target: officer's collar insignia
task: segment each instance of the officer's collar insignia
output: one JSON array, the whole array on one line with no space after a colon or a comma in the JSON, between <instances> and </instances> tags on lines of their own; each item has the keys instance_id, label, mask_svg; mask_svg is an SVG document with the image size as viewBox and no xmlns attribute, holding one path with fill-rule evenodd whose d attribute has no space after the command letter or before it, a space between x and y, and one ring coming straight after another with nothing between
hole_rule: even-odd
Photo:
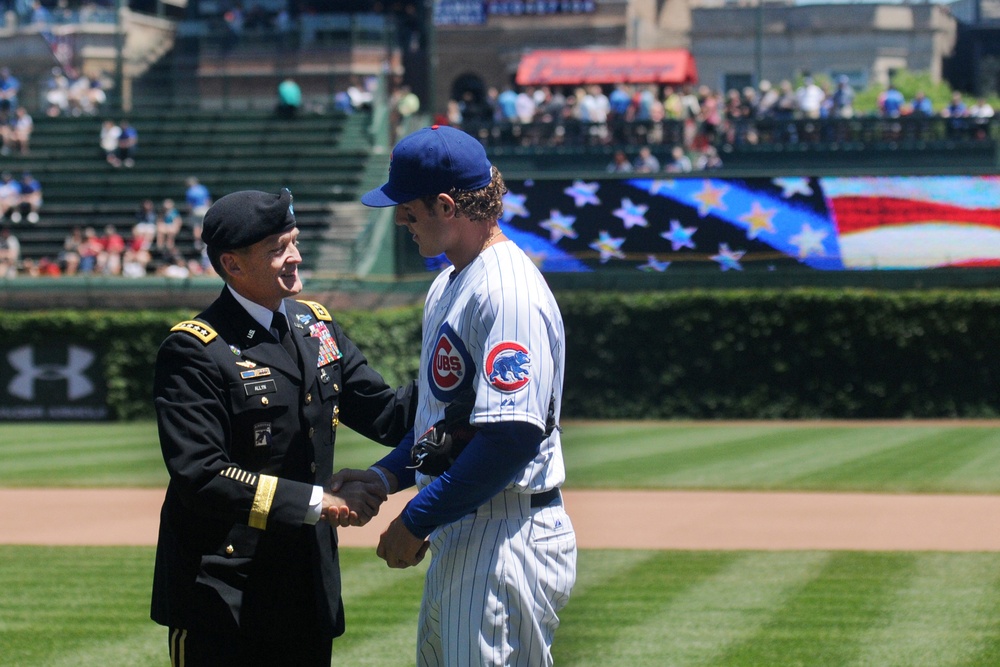
<instances>
[{"instance_id":1,"label":"officer's collar insignia","mask_svg":"<svg viewBox=\"0 0 1000 667\"><path fill-rule=\"evenodd\" d=\"M241 349L234 345L229 345L230 349L234 355L238 356L242 354Z\"/></svg>"},{"instance_id":2,"label":"officer's collar insignia","mask_svg":"<svg viewBox=\"0 0 1000 667\"><path fill-rule=\"evenodd\" d=\"M256 363L249 360L237 361L235 365L251 369L256 367Z\"/></svg>"},{"instance_id":3,"label":"officer's collar insignia","mask_svg":"<svg viewBox=\"0 0 1000 667\"><path fill-rule=\"evenodd\" d=\"M247 334L247 339L253 339L256 333L255 329L250 329Z\"/></svg>"}]
</instances>

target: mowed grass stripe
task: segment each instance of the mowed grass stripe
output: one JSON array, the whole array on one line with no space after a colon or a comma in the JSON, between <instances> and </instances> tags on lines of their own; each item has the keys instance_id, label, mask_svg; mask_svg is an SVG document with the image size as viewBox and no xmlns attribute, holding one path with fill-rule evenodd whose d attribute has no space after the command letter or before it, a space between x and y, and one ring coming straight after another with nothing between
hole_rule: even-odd
<instances>
[{"instance_id":1,"label":"mowed grass stripe","mask_svg":"<svg viewBox=\"0 0 1000 667\"><path fill-rule=\"evenodd\" d=\"M653 608L641 620L623 626L613 645L596 647L590 654L573 663L582 667L597 667L607 665L607 655L615 656L616 664L641 666L668 665L679 667L690 665L714 665L731 645L739 644L756 635L775 608L781 608L784 599L793 594L821 569L828 556L821 552L789 554L748 552L701 578Z\"/></svg>"},{"instance_id":2,"label":"mowed grass stripe","mask_svg":"<svg viewBox=\"0 0 1000 667\"><path fill-rule=\"evenodd\" d=\"M821 570L778 609L772 609L768 621L759 632L711 663L718 667L754 665L796 665L820 667L856 664L857 655L865 650L863 643L869 628L879 626L890 613L898 586L905 583L914 566L914 556L910 554L874 554L839 552L831 555Z\"/></svg>"},{"instance_id":3,"label":"mowed grass stripe","mask_svg":"<svg viewBox=\"0 0 1000 667\"><path fill-rule=\"evenodd\" d=\"M81 667L133 664L162 664L166 648L166 633L160 632L160 661L150 662L139 658L155 646L155 627L149 619L149 597L154 551L150 548L58 547L28 547L0 546L0 655L5 666L32 667L71 664ZM117 655L130 656L122 660L111 659Z\"/></svg>"},{"instance_id":4,"label":"mowed grass stripe","mask_svg":"<svg viewBox=\"0 0 1000 667\"><path fill-rule=\"evenodd\" d=\"M688 667L770 667L851 665L935 667L1000 665L1000 554L906 554L846 552L684 552L596 550L580 552L578 585L563 617L555 644L556 664L566 667ZM151 667L166 665L166 631L148 619L153 548L0 546L0 662L6 667L106 667L112 665ZM334 664L388 667L412 665L418 607L423 575L419 568L399 572L379 565L368 548L342 551L348 633L335 643Z\"/></svg>"},{"instance_id":5,"label":"mowed grass stripe","mask_svg":"<svg viewBox=\"0 0 1000 667\"><path fill-rule=\"evenodd\" d=\"M875 667L957 667L965 665L1000 665L1000 648L997 644L1000 573L996 568L996 559L986 554L964 554L956 558L945 554L927 553L918 555L909 580L901 583L879 624L868 630L861 642L862 649L854 665Z\"/></svg>"},{"instance_id":6,"label":"mowed grass stripe","mask_svg":"<svg viewBox=\"0 0 1000 667\"><path fill-rule=\"evenodd\" d=\"M417 618L424 579L429 558L417 567L400 570L390 569L375 553L374 549L341 549L343 597L345 606L346 634L334 642L334 663L362 667L411 667L415 659Z\"/></svg>"},{"instance_id":7,"label":"mowed grass stripe","mask_svg":"<svg viewBox=\"0 0 1000 667\"><path fill-rule=\"evenodd\" d=\"M567 469L567 490L588 488L746 490L974 493L1000 493L1000 429L977 423L835 423L775 422L731 423L613 422L608 424L570 423L564 426L564 452ZM118 486L163 487L167 480L152 421L129 424L77 424L50 432L47 424L6 424L0 446L0 486ZM339 433L334 467L366 467L388 451L343 427Z\"/></svg>"},{"instance_id":8,"label":"mowed grass stripe","mask_svg":"<svg viewBox=\"0 0 1000 667\"><path fill-rule=\"evenodd\" d=\"M903 490L914 492L939 490L954 470L970 462L980 461L1000 448L1000 429L966 428L928 428L924 430L902 432L902 439L887 431L886 442L893 442L893 446L874 449L866 454L835 465L831 463L809 476L799 477L789 482L809 486L834 484L839 488L880 489L888 492ZM976 488L977 482L966 477L962 480L967 488Z\"/></svg>"}]
</instances>

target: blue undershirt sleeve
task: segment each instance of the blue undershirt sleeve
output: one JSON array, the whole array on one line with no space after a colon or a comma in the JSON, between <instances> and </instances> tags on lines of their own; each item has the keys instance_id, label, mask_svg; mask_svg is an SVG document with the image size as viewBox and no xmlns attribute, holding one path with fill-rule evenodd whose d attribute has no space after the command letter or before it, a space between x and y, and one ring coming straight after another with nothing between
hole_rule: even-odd
<instances>
[{"instance_id":1,"label":"blue undershirt sleeve","mask_svg":"<svg viewBox=\"0 0 1000 667\"><path fill-rule=\"evenodd\" d=\"M388 470L397 477L397 491L407 488L415 484L415 470L409 468L411 461L410 451L415 439L415 431L411 428L397 446L388 454L374 464Z\"/></svg>"},{"instance_id":2,"label":"blue undershirt sleeve","mask_svg":"<svg viewBox=\"0 0 1000 667\"><path fill-rule=\"evenodd\" d=\"M519 472L524 469L537 454L544 437L543 431L535 425L521 422L507 422L486 425L475 435L449 469L417 494L404 508L401 517L407 528L417 537L426 538L435 527L452 522L471 512L508 486Z\"/></svg>"}]
</instances>

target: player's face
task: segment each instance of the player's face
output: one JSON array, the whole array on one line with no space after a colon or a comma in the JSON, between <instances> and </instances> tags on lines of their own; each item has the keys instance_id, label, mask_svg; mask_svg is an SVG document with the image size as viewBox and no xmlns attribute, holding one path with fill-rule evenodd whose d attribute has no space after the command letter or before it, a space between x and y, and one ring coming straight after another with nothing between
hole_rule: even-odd
<instances>
[{"instance_id":1,"label":"player's face","mask_svg":"<svg viewBox=\"0 0 1000 667\"><path fill-rule=\"evenodd\" d=\"M297 269L302 260L297 246L298 228L294 228L288 232L270 236L247 248L234 251L227 267L233 287L242 295L255 302L274 310L279 306L282 299L298 294L303 288Z\"/></svg>"},{"instance_id":2,"label":"player's face","mask_svg":"<svg viewBox=\"0 0 1000 667\"><path fill-rule=\"evenodd\" d=\"M447 252L452 246L454 242L452 230L441 217L438 213L436 206L432 208L427 206L422 200L414 200L396 206L395 215L395 224L405 226L418 246L418 250L423 257L436 257Z\"/></svg>"}]
</instances>

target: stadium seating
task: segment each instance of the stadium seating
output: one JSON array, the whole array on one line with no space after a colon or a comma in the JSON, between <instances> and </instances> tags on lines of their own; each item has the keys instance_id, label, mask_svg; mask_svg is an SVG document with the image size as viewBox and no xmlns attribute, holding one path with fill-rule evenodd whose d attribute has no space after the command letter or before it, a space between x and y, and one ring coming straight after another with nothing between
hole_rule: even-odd
<instances>
[{"instance_id":1,"label":"stadium seating","mask_svg":"<svg viewBox=\"0 0 1000 667\"><path fill-rule=\"evenodd\" d=\"M127 239L142 199L152 199L158 208L166 197L174 199L183 214L186 178L194 175L216 197L240 189L256 189L273 192L287 186L294 195L305 269L315 269L318 245L328 237L348 245L352 233L339 229L330 234L330 227L364 225L364 221L342 220L336 215L337 204L356 201L370 151L367 114L305 114L290 120L279 119L267 111L196 111L167 109L160 111L145 110L123 116L140 134L134 168L115 168L105 161L98 142L102 117L36 117L29 156L0 156L0 169L17 175L29 170L43 186L44 202L38 224L19 223L12 228L21 243L23 259L55 258L72 227L93 227L99 232L110 223ZM177 243L187 257L196 257L190 226L185 224Z\"/></svg>"}]
</instances>

